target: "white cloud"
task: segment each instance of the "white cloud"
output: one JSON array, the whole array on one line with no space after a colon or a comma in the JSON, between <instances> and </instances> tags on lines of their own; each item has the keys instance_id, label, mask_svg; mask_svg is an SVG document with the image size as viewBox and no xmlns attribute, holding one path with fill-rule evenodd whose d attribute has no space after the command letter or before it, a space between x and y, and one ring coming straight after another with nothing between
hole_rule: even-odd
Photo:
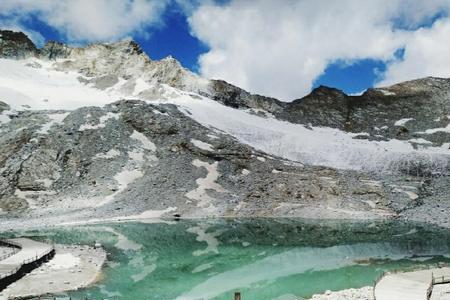
<instances>
[{"instance_id":1,"label":"white cloud","mask_svg":"<svg viewBox=\"0 0 450 300\"><path fill-rule=\"evenodd\" d=\"M226 5L219 5L209 2L196 9L189 18L192 33L210 47L210 51L199 58L200 70L207 77L224 79L251 91L288 100L301 97L310 90L315 79L322 74L329 64L337 60L349 61L369 58L382 60L388 62L395 59L394 54L397 49L405 47L420 31L412 31L440 11L450 9L449 0L434 0L430 1L414 0L381 0L371 1L349 0L336 1L318 0L288 0L284 1L270 0L236 0ZM395 28L399 23L403 29Z\"/></svg>"},{"instance_id":2,"label":"white cloud","mask_svg":"<svg viewBox=\"0 0 450 300\"><path fill-rule=\"evenodd\" d=\"M70 42L100 41L113 41L136 33L145 35L147 27L156 25L161 21L160 17L169 0L61 0L57 1L47 0L2 0L0 3L0 16L15 17L17 27L25 27L20 25L29 18L31 13L32 14L67 37Z\"/></svg>"},{"instance_id":3,"label":"white cloud","mask_svg":"<svg viewBox=\"0 0 450 300\"><path fill-rule=\"evenodd\" d=\"M20 31L26 34L36 45L41 46L45 43L45 39L39 32L32 30L29 29L21 25L20 26L20 21L15 18L6 18L4 19L0 19L0 29L5 30Z\"/></svg>"},{"instance_id":4,"label":"white cloud","mask_svg":"<svg viewBox=\"0 0 450 300\"><path fill-rule=\"evenodd\" d=\"M382 86L388 85L402 81L429 76L446 77L450 77L450 57L449 53L450 41L450 18L446 18L435 22L431 28L423 28L412 33L405 46L403 59L394 61L388 65L387 70L384 75L384 79L377 85Z\"/></svg>"}]
</instances>

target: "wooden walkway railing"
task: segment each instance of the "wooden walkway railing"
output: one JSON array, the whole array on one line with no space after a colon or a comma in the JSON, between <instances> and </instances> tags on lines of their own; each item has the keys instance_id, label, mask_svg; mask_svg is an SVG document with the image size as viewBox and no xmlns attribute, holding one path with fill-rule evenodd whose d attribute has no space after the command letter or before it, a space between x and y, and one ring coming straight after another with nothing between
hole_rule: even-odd
<instances>
[{"instance_id":1,"label":"wooden walkway railing","mask_svg":"<svg viewBox=\"0 0 450 300\"><path fill-rule=\"evenodd\" d=\"M44 262L47 261L54 256L55 250L53 245L49 245L43 249L43 251L27 257L21 260L17 258L21 255L20 251L26 251L23 246L20 242L16 242L12 240L3 240L2 243L10 245L19 249L19 251L3 260L0 260L0 271L2 271L0 274L0 292L7 287L7 286L21 278L28 273L39 266ZM12 259L15 262L11 262ZM1 270L3 266L3 271Z\"/></svg>"}]
</instances>

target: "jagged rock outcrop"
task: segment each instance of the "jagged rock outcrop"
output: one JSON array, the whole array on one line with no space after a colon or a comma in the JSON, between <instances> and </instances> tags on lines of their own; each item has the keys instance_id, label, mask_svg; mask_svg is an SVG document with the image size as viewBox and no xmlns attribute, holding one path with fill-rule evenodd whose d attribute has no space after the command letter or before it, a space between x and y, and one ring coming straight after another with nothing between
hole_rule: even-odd
<instances>
[{"instance_id":1,"label":"jagged rock outcrop","mask_svg":"<svg viewBox=\"0 0 450 300\"><path fill-rule=\"evenodd\" d=\"M310 94L300 99L294 100L293 102L287 103L286 107L287 108L276 116L291 122L296 123L306 124L314 126L330 127L344 129L349 117L349 104L348 97L341 91L333 88L329 88L324 86L320 86L312 91Z\"/></svg>"},{"instance_id":2,"label":"jagged rock outcrop","mask_svg":"<svg viewBox=\"0 0 450 300\"><path fill-rule=\"evenodd\" d=\"M20 59L29 57L34 56L38 54L38 50L31 40L22 32L16 32L8 30L0 30L0 57Z\"/></svg>"},{"instance_id":3,"label":"jagged rock outcrop","mask_svg":"<svg viewBox=\"0 0 450 300\"><path fill-rule=\"evenodd\" d=\"M9 110L10 108L11 107L7 104L1 101L0 102L0 113L1 113L6 110Z\"/></svg>"},{"instance_id":4,"label":"jagged rock outcrop","mask_svg":"<svg viewBox=\"0 0 450 300\"><path fill-rule=\"evenodd\" d=\"M209 85L210 89L206 92L202 93L227 106L242 109L257 109L266 111L272 113L280 112L286 107L286 103L273 98L252 94L240 88L221 80L211 80Z\"/></svg>"}]
</instances>

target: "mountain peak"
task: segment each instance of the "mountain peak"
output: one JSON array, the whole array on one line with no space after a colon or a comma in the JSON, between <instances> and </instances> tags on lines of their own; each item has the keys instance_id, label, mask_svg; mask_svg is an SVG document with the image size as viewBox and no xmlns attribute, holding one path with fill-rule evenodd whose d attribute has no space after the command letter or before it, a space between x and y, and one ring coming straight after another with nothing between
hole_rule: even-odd
<instances>
[{"instance_id":1,"label":"mountain peak","mask_svg":"<svg viewBox=\"0 0 450 300\"><path fill-rule=\"evenodd\" d=\"M320 85L312 90L310 94L307 96L312 96L310 97L317 96L324 96L339 97L346 96L346 94L341 90L334 88L322 85Z\"/></svg>"},{"instance_id":2,"label":"mountain peak","mask_svg":"<svg viewBox=\"0 0 450 300\"><path fill-rule=\"evenodd\" d=\"M0 30L0 57L12 58L19 59L34 56L38 53L38 49L30 39L29 39L27 35L22 32L17 32L9 30Z\"/></svg>"}]
</instances>

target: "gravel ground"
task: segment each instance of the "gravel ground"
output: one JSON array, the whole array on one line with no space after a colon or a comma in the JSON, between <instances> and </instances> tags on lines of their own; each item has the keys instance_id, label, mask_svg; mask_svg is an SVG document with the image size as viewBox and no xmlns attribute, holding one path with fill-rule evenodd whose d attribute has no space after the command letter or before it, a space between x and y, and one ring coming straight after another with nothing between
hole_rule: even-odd
<instances>
[{"instance_id":1,"label":"gravel ground","mask_svg":"<svg viewBox=\"0 0 450 300\"><path fill-rule=\"evenodd\" d=\"M373 288L368 286L358 289L350 289L339 291L328 291L323 294L314 295L311 299L312 300L373 300Z\"/></svg>"}]
</instances>

